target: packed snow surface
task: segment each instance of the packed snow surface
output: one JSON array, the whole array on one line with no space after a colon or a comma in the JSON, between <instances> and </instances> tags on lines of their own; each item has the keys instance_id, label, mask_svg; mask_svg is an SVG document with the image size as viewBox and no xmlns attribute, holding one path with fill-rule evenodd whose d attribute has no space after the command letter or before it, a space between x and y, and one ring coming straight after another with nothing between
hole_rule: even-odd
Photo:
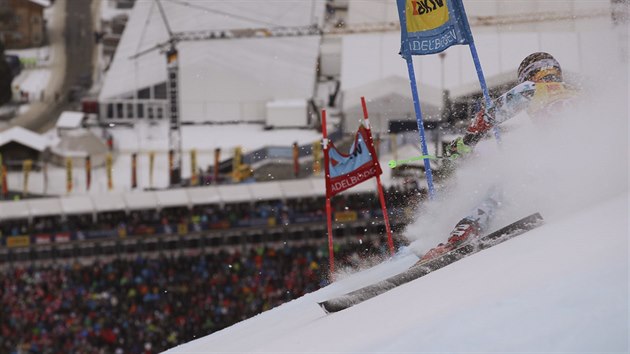
<instances>
[{"instance_id":1,"label":"packed snow surface","mask_svg":"<svg viewBox=\"0 0 630 354\"><path fill-rule=\"evenodd\" d=\"M509 241L462 260L417 280L338 313L326 315L316 303L402 271L418 259L413 253L403 251L395 258L371 269L344 278L322 289L214 334L171 349L166 353L238 353L245 352L280 353L457 352L570 352L625 353L628 349L628 214L627 193L599 203L569 216L560 218Z\"/></svg>"}]
</instances>

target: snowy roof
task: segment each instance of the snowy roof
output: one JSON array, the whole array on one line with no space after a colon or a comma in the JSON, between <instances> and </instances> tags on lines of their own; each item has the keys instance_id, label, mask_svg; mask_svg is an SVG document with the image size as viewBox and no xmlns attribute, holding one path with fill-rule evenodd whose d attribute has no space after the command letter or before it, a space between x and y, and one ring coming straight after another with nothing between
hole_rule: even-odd
<instances>
[{"instance_id":1,"label":"snowy roof","mask_svg":"<svg viewBox=\"0 0 630 354\"><path fill-rule=\"evenodd\" d=\"M187 207L189 203L189 198L185 190L181 189L173 189L171 190L166 190L156 191L155 194L157 200L157 204L159 208L177 207Z\"/></svg>"},{"instance_id":2,"label":"snowy roof","mask_svg":"<svg viewBox=\"0 0 630 354\"><path fill-rule=\"evenodd\" d=\"M25 219L29 217L30 213L27 201L21 200L19 201L0 201L0 220Z\"/></svg>"},{"instance_id":3,"label":"snowy roof","mask_svg":"<svg viewBox=\"0 0 630 354\"><path fill-rule=\"evenodd\" d=\"M15 142L29 147L40 152L45 150L47 148L48 144L47 140L41 135L21 127L16 126L7 130L0 132L0 147L10 142Z\"/></svg>"},{"instance_id":4,"label":"snowy roof","mask_svg":"<svg viewBox=\"0 0 630 354\"><path fill-rule=\"evenodd\" d=\"M86 195L81 196L69 196L60 198L62 212L66 215L81 214L92 214L94 211L94 205L91 198Z\"/></svg>"},{"instance_id":5,"label":"snowy roof","mask_svg":"<svg viewBox=\"0 0 630 354\"><path fill-rule=\"evenodd\" d=\"M125 193L123 196L125 200L128 211L130 210L155 209L158 205L157 200L155 192L137 192Z\"/></svg>"},{"instance_id":6,"label":"snowy roof","mask_svg":"<svg viewBox=\"0 0 630 354\"><path fill-rule=\"evenodd\" d=\"M223 186L218 189L222 201L229 203L233 203L246 202L250 201L254 199L251 192L249 188L246 184L238 184L236 185L229 185Z\"/></svg>"},{"instance_id":7,"label":"snowy roof","mask_svg":"<svg viewBox=\"0 0 630 354\"><path fill-rule=\"evenodd\" d=\"M47 7L51 5L50 0L28 0L33 3L34 3L43 7Z\"/></svg>"},{"instance_id":8,"label":"snowy roof","mask_svg":"<svg viewBox=\"0 0 630 354\"><path fill-rule=\"evenodd\" d=\"M256 201L277 199L281 198L282 194L282 190L280 182L274 181L262 184L256 183L248 185L252 195Z\"/></svg>"},{"instance_id":9,"label":"snowy roof","mask_svg":"<svg viewBox=\"0 0 630 354\"><path fill-rule=\"evenodd\" d=\"M59 128L71 129L80 127L85 115L83 112L63 111L56 123L56 127Z\"/></svg>"},{"instance_id":10,"label":"snowy roof","mask_svg":"<svg viewBox=\"0 0 630 354\"><path fill-rule=\"evenodd\" d=\"M186 188L186 192L190 201L191 205L205 205L216 204L220 203L221 199L218 191L218 187L214 186L209 186L201 188Z\"/></svg>"},{"instance_id":11,"label":"snowy roof","mask_svg":"<svg viewBox=\"0 0 630 354\"><path fill-rule=\"evenodd\" d=\"M312 97L316 74L316 63L318 55L319 36L297 37L184 41L177 45L179 53L181 115L184 120L232 120L243 120L264 111L264 102L277 99L302 99ZM154 1L136 2L117 49L113 62L106 76L100 96L101 101L113 98L131 97L136 90L166 81L166 57L157 50L130 60L130 57L168 39L167 31ZM186 6L173 2L162 2L170 26L173 32L309 25L323 17L323 2L317 0L305 7L302 0L270 1L252 11L251 1L205 2L195 6Z\"/></svg>"},{"instance_id":12,"label":"snowy roof","mask_svg":"<svg viewBox=\"0 0 630 354\"><path fill-rule=\"evenodd\" d=\"M60 200L59 198L44 198L40 199L31 199L27 201L29 207L30 215L33 217L41 216L58 215L62 215L62 210Z\"/></svg>"},{"instance_id":13,"label":"snowy roof","mask_svg":"<svg viewBox=\"0 0 630 354\"><path fill-rule=\"evenodd\" d=\"M121 211L125 211L126 205L122 195L117 193L109 192L91 196L94 202L94 206L97 211L98 212Z\"/></svg>"}]
</instances>

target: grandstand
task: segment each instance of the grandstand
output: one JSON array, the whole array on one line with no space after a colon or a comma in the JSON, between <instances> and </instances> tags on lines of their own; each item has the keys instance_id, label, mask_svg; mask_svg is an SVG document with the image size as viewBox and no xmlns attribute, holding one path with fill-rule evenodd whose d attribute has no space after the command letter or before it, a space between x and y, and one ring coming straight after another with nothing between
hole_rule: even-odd
<instances>
[{"instance_id":1,"label":"grandstand","mask_svg":"<svg viewBox=\"0 0 630 354\"><path fill-rule=\"evenodd\" d=\"M0 263L47 262L78 257L87 258L115 255L227 246L240 246L270 242L316 240L325 241L324 185L320 178L293 180L148 191L32 199L0 202L0 230L2 237L0 252ZM372 183L366 183L334 199L336 227L335 237L353 236L355 242L362 238L378 239L383 234L382 214ZM391 187L387 196L396 227L403 225L409 212L404 209L409 201L404 195L421 193L417 188L396 189Z\"/></svg>"}]
</instances>

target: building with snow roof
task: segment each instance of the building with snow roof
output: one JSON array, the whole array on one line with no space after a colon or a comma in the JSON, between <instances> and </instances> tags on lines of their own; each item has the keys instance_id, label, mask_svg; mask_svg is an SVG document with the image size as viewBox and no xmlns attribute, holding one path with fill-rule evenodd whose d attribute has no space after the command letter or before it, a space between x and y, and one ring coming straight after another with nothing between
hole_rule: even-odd
<instances>
[{"instance_id":1,"label":"building with snow roof","mask_svg":"<svg viewBox=\"0 0 630 354\"><path fill-rule=\"evenodd\" d=\"M3 18L0 22L0 39L5 45L7 49L19 49L43 46L46 40L45 24L43 12L46 7L50 6L50 0L5 0L0 2L0 18Z\"/></svg>"},{"instance_id":2,"label":"building with snow roof","mask_svg":"<svg viewBox=\"0 0 630 354\"><path fill-rule=\"evenodd\" d=\"M104 80L99 97L99 116L102 123L128 123L142 120L151 121L166 120L169 108L167 86L167 61L164 51L169 45L159 46L169 41L169 30L177 40L176 47L179 53L179 110L182 123L261 122L265 122L268 102L298 100L306 102L313 98L316 81L320 39L318 35L260 38L256 35L243 39L230 38L234 30L257 28L300 27L320 24L323 17L323 2L291 0L265 3L254 7L250 2L221 2L197 3L161 1L167 23L162 17L155 1L137 2L131 14L113 60Z\"/></svg>"},{"instance_id":3,"label":"building with snow roof","mask_svg":"<svg viewBox=\"0 0 630 354\"><path fill-rule=\"evenodd\" d=\"M0 153L3 158L3 163L10 169L22 169L22 164L24 160L38 161L42 158L42 154L49 148L49 141L43 136L21 127L16 126L1 132L0 133Z\"/></svg>"}]
</instances>

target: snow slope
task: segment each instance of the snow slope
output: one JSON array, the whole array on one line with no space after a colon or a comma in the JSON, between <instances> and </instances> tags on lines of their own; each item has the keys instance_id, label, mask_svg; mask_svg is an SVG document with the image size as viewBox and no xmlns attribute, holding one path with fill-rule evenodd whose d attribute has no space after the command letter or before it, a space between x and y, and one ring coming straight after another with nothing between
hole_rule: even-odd
<instances>
[{"instance_id":1,"label":"snow slope","mask_svg":"<svg viewBox=\"0 0 630 354\"><path fill-rule=\"evenodd\" d=\"M626 193L545 225L528 233L467 258L389 292L336 314L327 315L318 307L317 302L352 290L364 284L399 272L418 259L412 253L403 251L394 259L368 270L340 280L327 287L204 338L171 349L166 353L238 353L245 352L278 353L459 352L606 352L628 352L628 197Z\"/></svg>"},{"instance_id":2,"label":"snow slope","mask_svg":"<svg viewBox=\"0 0 630 354\"><path fill-rule=\"evenodd\" d=\"M491 139L478 148L481 155L463 164L451 184L439 190L442 197L418 211L417 221L408 227L404 234L413 242L389 261L355 274L337 274L337 281L322 289L221 331L172 349L166 353L290 353L449 352L505 353L512 352L544 353L553 352L625 353L629 351L628 295L628 115L621 102L627 91L619 90L594 98L590 103L540 126L518 117L509 123L501 149ZM539 210L547 221L541 227L341 312L326 316L316 303L396 274L413 264L424 251L445 239L455 222L484 195L484 190L500 181L505 200L492 229Z\"/></svg>"}]
</instances>

